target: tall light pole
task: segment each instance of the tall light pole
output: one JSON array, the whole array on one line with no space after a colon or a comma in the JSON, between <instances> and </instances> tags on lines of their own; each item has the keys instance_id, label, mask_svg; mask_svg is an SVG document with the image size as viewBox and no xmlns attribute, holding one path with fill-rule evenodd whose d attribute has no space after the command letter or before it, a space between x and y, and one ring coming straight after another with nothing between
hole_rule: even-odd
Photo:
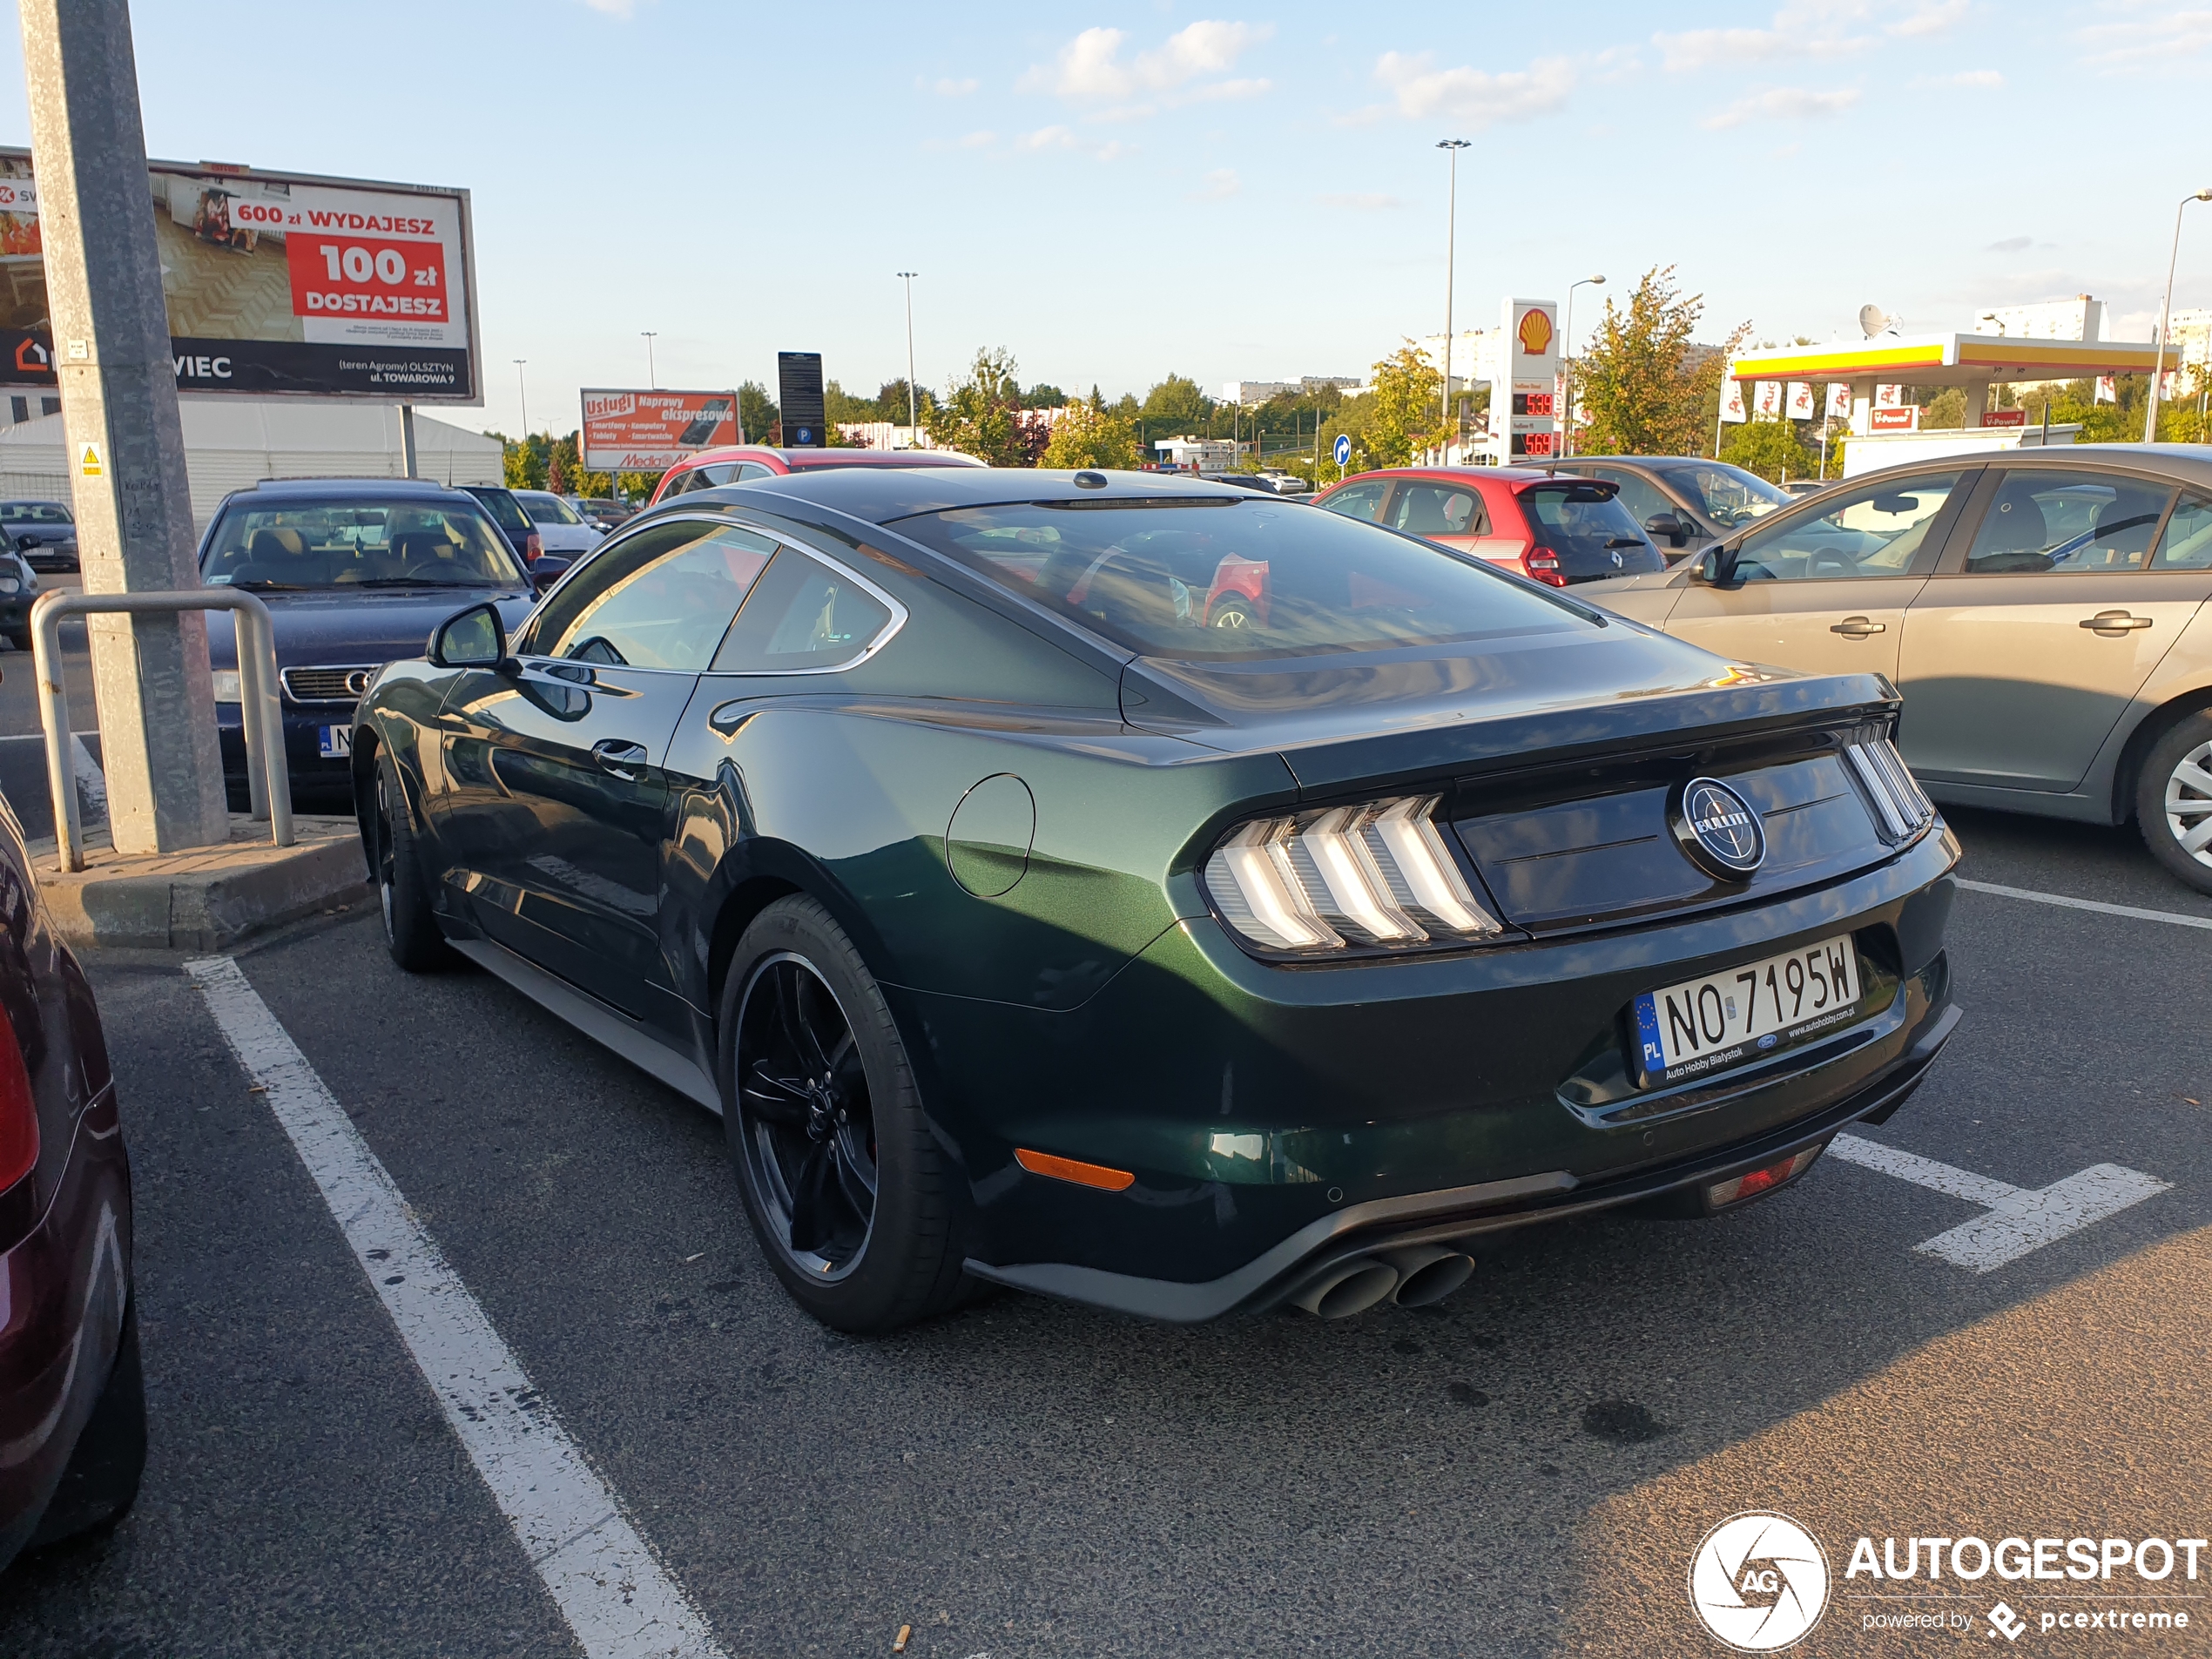
<instances>
[{"instance_id":1,"label":"tall light pole","mask_svg":"<svg viewBox=\"0 0 2212 1659\"><path fill-rule=\"evenodd\" d=\"M1572 312L1575 289L1581 286L1604 286L1606 279L1602 273L1569 283L1566 296L1564 343L1561 358L1562 378L1564 381L1563 417L1561 423L1561 446L1567 455L1572 455L1574 442L1572 364Z\"/></svg>"},{"instance_id":2,"label":"tall light pole","mask_svg":"<svg viewBox=\"0 0 2212 1659\"><path fill-rule=\"evenodd\" d=\"M641 331L641 336L646 340L648 347L649 372L649 388L657 390L657 373L655 368L653 342L657 336L657 331Z\"/></svg>"},{"instance_id":3,"label":"tall light pole","mask_svg":"<svg viewBox=\"0 0 2212 1659\"><path fill-rule=\"evenodd\" d=\"M909 444L915 442L915 428L918 425L918 393L915 381L911 282L920 273L911 271L902 271L895 273L904 283L906 303L907 337L909 363L908 384L909 396Z\"/></svg>"},{"instance_id":4,"label":"tall light pole","mask_svg":"<svg viewBox=\"0 0 2212 1659\"><path fill-rule=\"evenodd\" d=\"M1447 152L1450 160L1450 179L1447 199L1447 321L1443 344L1443 417L1447 434L1446 440L1447 457L1452 421L1451 407L1453 375L1454 264L1455 259L1456 165L1458 152L1470 146L1470 141L1457 139L1440 140L1435 146Z\"/></svg>"},{"instance_id":5,"label":"tall light pole","mask_svg":"<svg viewBox=\"0 0 2212 1659\"><path fill-rule=\"evenodd\" d=\"M529 435L529 424L527 415L527 397L524 368L527 360L516 359L512 361L518 369L518 394L521 399L522 413L522 426L525 442Z\"/></svg>"},{"instance_id":6,"label":"tall light pole","mask_svg":"<svg viewBox=\"0 0 2212 1659\"><path fill-rule=\"evenodd\" d=\"M2144 442L2155 443L2163 374L2163 363L2170 319L2172 293L2183 212L2189 201L2212 201L2212 188L2203 188L2182 199L2176 209L2175 225L2158 335L2156 366L2151 381Z\"/></svg>"}]
</instances>

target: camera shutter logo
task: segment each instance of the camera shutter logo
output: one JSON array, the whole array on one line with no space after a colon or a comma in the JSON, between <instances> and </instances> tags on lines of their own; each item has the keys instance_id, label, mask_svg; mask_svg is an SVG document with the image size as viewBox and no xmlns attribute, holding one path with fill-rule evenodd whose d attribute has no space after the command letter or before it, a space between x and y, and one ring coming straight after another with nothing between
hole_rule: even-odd
<instances>
[{"instance_id":1,"label":"camera shutter logo","mask_svg":"<svg viewBox=\"0 0 2212 1659\"><path fill-rule=\"evenodd\" d=\"M1767 851L1763 825L1757 813L1735 790L1710 778L1696 778L1683 786L1673 817L1676 839L1691 861L1719 880L1744 880L1758 868Z\"/></svg>"},{"instance_id":2,"label":"camera shutter logo","mask_svg":"<svg viewBox=\"0 0 2212 1659\"><path fill-rule=\"evenodd\" d=\"M1811 1534L1784 1515L1752 1511L1728 1518L1706 1534L1693 1557L1689 1579L1690 1605L1711 1635L1738 1652L1777 1652L1797 1644L1817 1627L1827 1606L1830 1587L1829 1568L1823 1548Z\"/></svg>"}]
</instances>

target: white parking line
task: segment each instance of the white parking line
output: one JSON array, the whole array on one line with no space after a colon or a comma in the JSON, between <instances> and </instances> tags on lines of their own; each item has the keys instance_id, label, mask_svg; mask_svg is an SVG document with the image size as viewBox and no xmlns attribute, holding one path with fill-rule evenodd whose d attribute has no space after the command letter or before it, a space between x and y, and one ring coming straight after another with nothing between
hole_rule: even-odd
<instances>
[{"instance_id":1,"label":"white parking line","mask_svg":"<svg viewBox=\"0 0 2212 1659\"><path fill-rule=\"evenodd\" d=\"M619 1501L568 1434L337 1102L232 959L218 956L185 964L231 1048L266 1096L479 1473L586 1654L596 1659L725 1659L704 1619L627 1518Z\"/></svg>"},{"instance_id":2,"label":"white parking line","mask_svg":"<svg viewBox=\"0 0 2212 1659\"><path fill-rule=\"evenodd\" d=\"M2202 929L2212 929L2212 918L2097 901L1959 878L1957 885L1970 891L2076 909Z\"/></svg>"},{"instance_id":3,"label":"white parking line","mask_svg":"<svg viewBox=\"0 0 2212 1659\"><path fill-rule=\"evenodd\" d=\"M2113 1163L2098 1164L2040 1190L2027 1190L1847 1134L1838 1134L1829 1143L1829 1155L1984 1206L1987 1213L1917 1245L1916 1250L1985 1274L2111 1215L2170 1189L2170 1183Z\"/></svg>"}]
</instances>

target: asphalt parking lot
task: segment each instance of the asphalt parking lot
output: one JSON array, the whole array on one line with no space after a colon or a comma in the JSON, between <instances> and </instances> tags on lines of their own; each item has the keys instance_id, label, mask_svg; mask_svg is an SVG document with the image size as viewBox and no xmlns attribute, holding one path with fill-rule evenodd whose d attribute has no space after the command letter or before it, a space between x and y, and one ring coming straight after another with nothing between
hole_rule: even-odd
<instances>
[{"instance_id":1,"label":"asphalt parking lot","mask_svg":"<svg viewBox=\"0 0 2212 1659\"><path fill-rule=\"evenodd\" d=\"M1777 1197L1712 1223L1598 1219L1480 1245L1477 1278L1440 1307L1325 1323L1291 1313L1178 1329L1008 1295L878 1343L829 1333L795 1311L754 1253L717 1122L480 972L401 975L367 914L334 916L236 953L245 983L305 1059L533 1388L530 1421L569 1440L701 1626L699 1653L811 1654L916 1656L1711 1654L1683 1588L1697 1540L1734 1511L1777 1507L1824 1539L1837 1569L1858 1534L2204 1535L2212 1344L2203 1311L2212 1224L2212 903L2165 878L2130 833L1957 813L1969 880L2153 915L1964 890L1950 932L1964 1026L1920 1094L1864 1140L1923 1162L1833 1153ZM571 1539L525 1547L399 1326L351 1211L336 1216L277 1116L300 1078L239 1051L181 957L94 961L136 1168L137 1276L153 1444L138 1509L110 1535L23 1559L0 1581L0 1654L651 1654L676 1645L649 1629L586 1649L544 1565ZM1988 1271L1919 1249L1988 1211L1931 1164L2033 1195L2103 1164L2150 1195L2069 1229L2062 1217ZM1866 1579L1845 1582L1805 1653L1904 1653L1928 1644L1863 1626ZM2004 1585L2029 1615L2080 1585ZM2212 1588L2175 1577L2165 1602L2211 1615ZM1980 1615L1994 1586L1918 1585Z\"/></svg>"}]
</instances>

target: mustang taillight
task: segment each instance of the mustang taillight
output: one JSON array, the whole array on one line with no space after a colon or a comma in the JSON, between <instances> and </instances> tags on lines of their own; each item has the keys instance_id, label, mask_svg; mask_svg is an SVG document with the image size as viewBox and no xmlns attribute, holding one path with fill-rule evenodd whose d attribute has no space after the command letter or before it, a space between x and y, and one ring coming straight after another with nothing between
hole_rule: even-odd
<instances>
[{"instance_id":1,"label":"mustang taillight","mask_svg":"<svg viewBox=\"0 0 2212 1659\"><path fill-rule=\"evenodd\" d=\"M1224 921L1247 941L1269 951L1327 953L1360 944L1399 948L1479 941L1501 934L1501 926L1480 903L1447 847L1433 815L1440 796L1390 799L1247 822L1219 844L1205 867L1204 882Z\"/></svg>"},{"instance_id":2,"label":"mustang taillight","mask_svg":"<svg viewBox=\"0 0 2212 1659\"><path fill-rule=\"evenodd\" d=\"M30 1172L38 1159L40 1139L34 1092L11 1022L0 1012L0 1191L5 1191Z\"/></svg>"}]
</instances>

